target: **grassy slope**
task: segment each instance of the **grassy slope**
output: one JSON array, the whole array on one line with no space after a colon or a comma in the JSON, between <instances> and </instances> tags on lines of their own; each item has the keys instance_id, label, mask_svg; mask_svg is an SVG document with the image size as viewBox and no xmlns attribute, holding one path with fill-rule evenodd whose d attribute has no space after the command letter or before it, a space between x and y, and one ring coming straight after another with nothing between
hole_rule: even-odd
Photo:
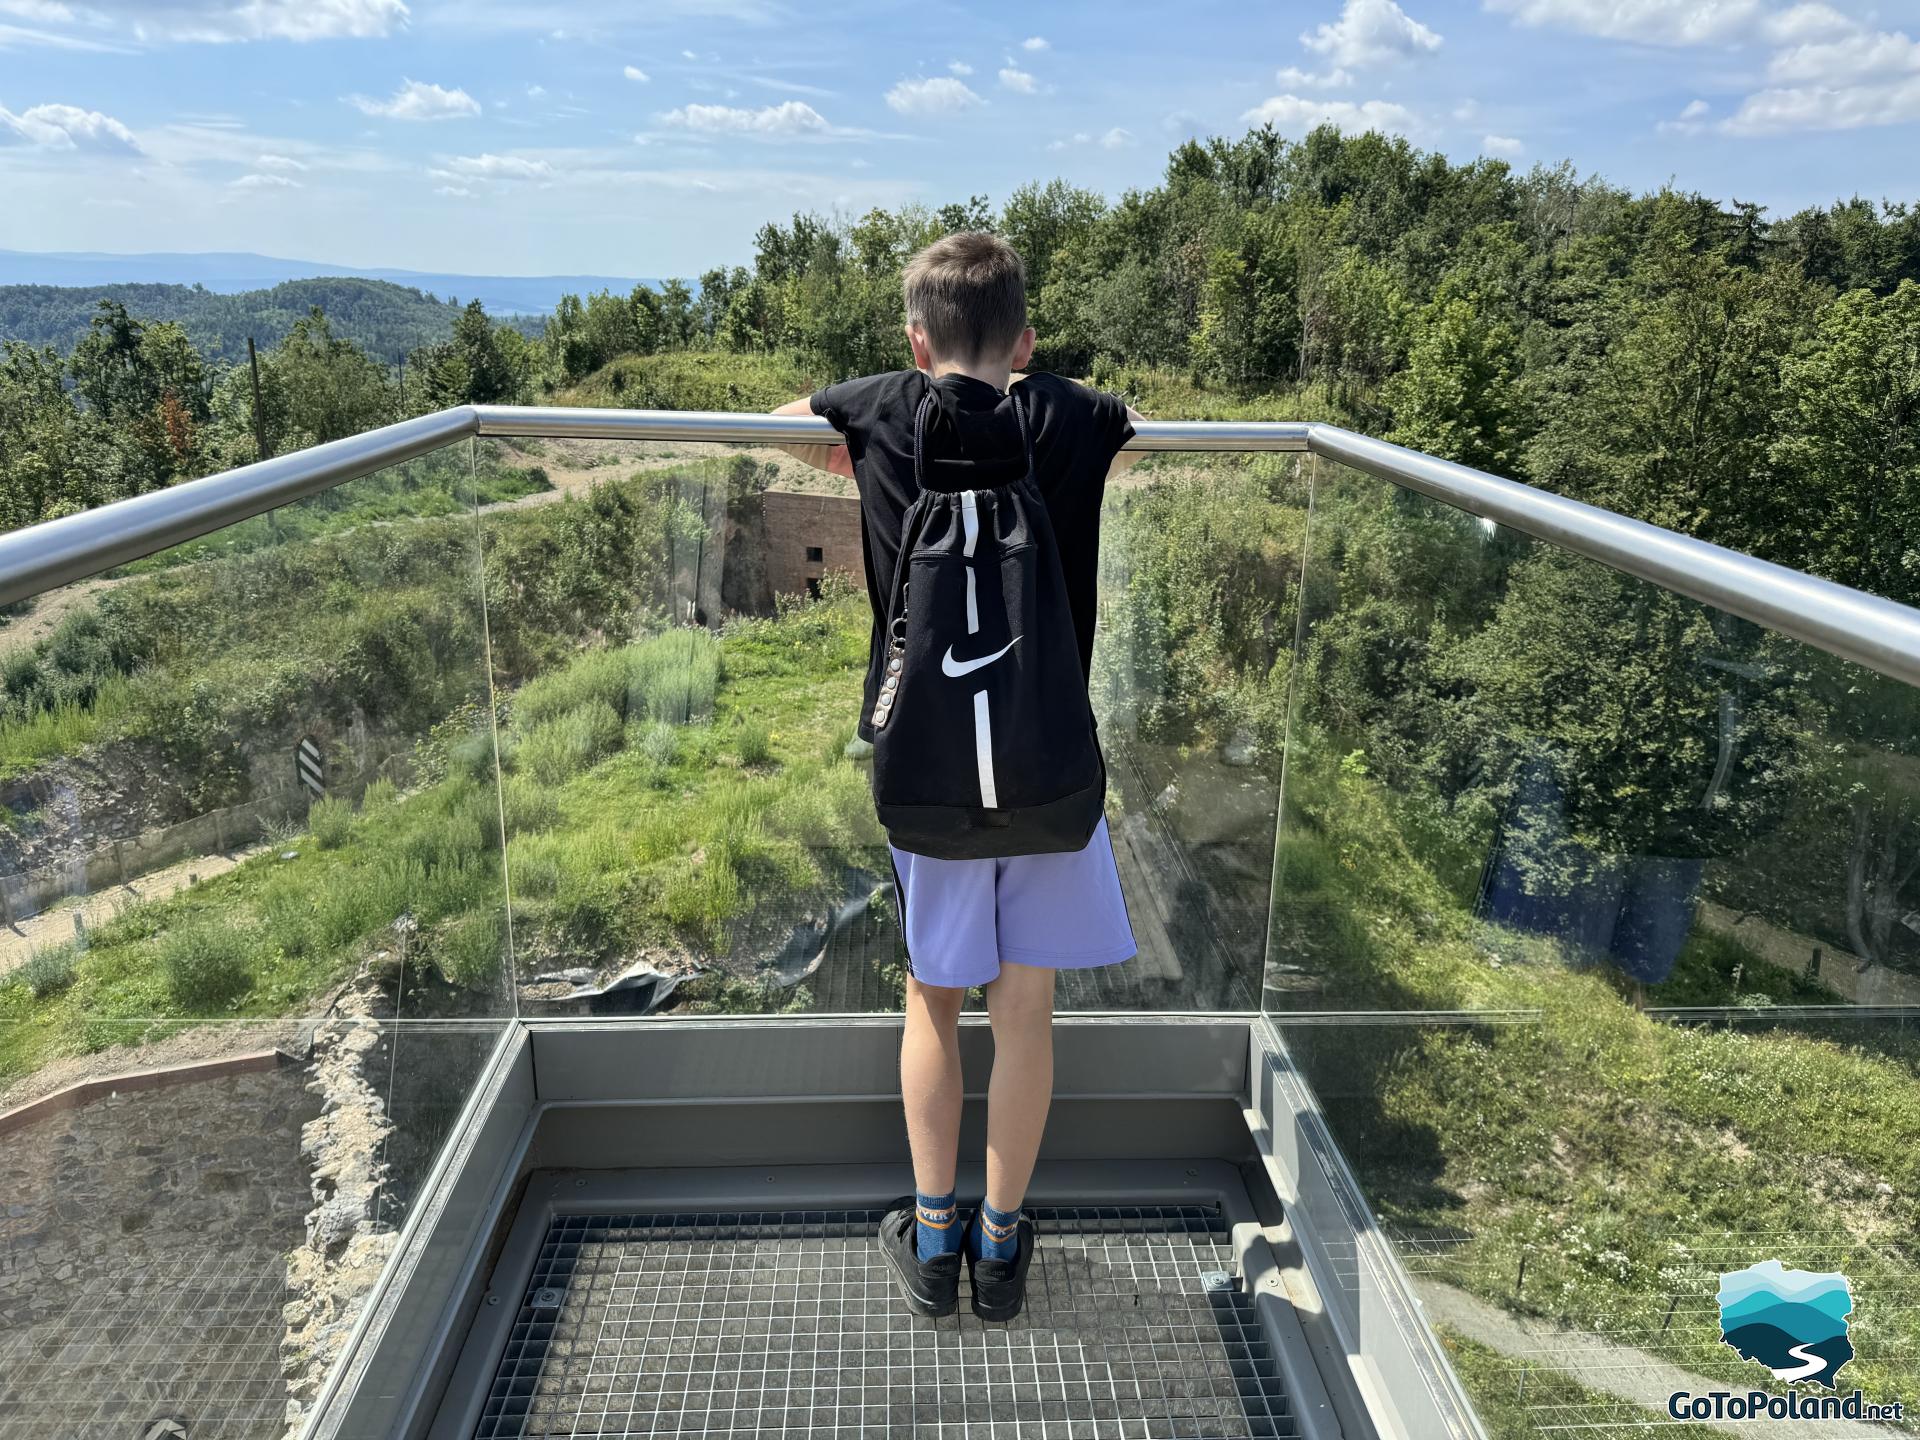
<instances>
[{"instance_id":1,"label":"grassy slope","mask_svg":"<svg viewBox=\"0 0 1920 1440\"><path fill-rule=\"evenodd\" d=\"M1920 1217L1920 1036L1837 1024L1837 1041L1786 1029L1705 1029L1661 1022L1635 1009L1599 972L1576 970L1552 942L1479 926L1407 846L1388 797L1367 777L1307 765L1288 776L1292 833L1282 842L1280 916L1283 942L1325 974L1346 1005L1398 1010L1537 1009L1538 1023L1469 1027L1408 1025L1337 1034L1317 1053L1311 1027L1294 1032L1308 1069L1328 1099L1337 1132L1383 1218L1396 1225L1452 1227L1473 1236L1453 1257L1453 1281L1498 1304L1556 1318L1600 1334L1658 1330L1675 1289L1694 1288L1723 1255L1751 1264L1752 1233L1770 1232L1783 1262L1849 1272L1863 1298L1853 1329L1862 1356L1849 1378L1887 1399L1912 1388L1920 1345L1920 1313L1891 1303L1920 1277L1912 1247ZM1694 1296L1693 1319L1675 1319L1662 1354L1701 1366L1724 1358L1724 1348ZM1513 1295L1521 1256L1527 1257L1525 1293Z\"/></svg>"},{"instance_id":2,"label":"grassy slope","mask_svg":"<svg viewBox=\"0 0 1920 1440\"><path fill-rule=\"evenodd\" d=\"M527 733L509 727L507 811L522 969L647 953L722 947L763 908L784 916L795 896L821 889L844 861L875 842L863 773L842 755L857 702L868 618L859 597L835 595L772 620L736 623L719 642L723 674L710 721L668 727L669 745L648 734L657 725L637 713L600 754L577 755L545 784L532 781ZM412 948L462 991L415 997L414 1014L496 1005L501 983L499 835L486 734L456 720L425 746L424 769L444 777L405 797L376 789L360 812L321 808L309 833L167 900L134 906L95 933L62 987L37 996L24 980L0 984L0 1080L29 1072L55 1056L154 1038L196 1018L301 1014L315 995L351 971L365 946L394 944L388 926L404 910L419 922ZM174 975L234 935L246 974L222 1003L187 1000ZM603 702L587 697L543 721L563 730L571 714ZM673 633L640 646L676 645Z\"/></svg>"},{"instance_id":3,"label":"grassy slope","mask_svg":"<svg viewBox=\"0 0 1920 1440\"><path fill-rule=\"evenodd\" d=\"M819 375L793 356L689 351L625 357L615 360L576 385L555 391L547 400L556 405L763 412L807 394L832 377Z\"/></svg>"}]
</instances>

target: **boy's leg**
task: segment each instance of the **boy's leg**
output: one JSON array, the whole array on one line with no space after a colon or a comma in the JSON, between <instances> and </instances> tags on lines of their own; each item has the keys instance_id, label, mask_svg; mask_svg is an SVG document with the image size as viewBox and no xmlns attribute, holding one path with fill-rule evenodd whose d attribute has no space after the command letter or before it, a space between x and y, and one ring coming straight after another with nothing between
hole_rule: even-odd
<instances>
[{"instance_id":1,"label":"boy's leg","mask_svg":"<svg viewBox=\"0 0 1920 1440\"><path fill-rule=\"evenodd\" d=\"M925 985L909 975L906 988L905 1023L901 1055L901 1085L917 1191L926 1196L945 1196L954 1190L956 1157L963 1101L963 1084L957 1034L958 1021L966 991L960 988Z\"/></svg>"},{"instance_id":2,"label":"boy's leg","mask_svg":"<svg viewBox=\"0 0 1920 1440\"><path fill-rule=\"evenodd\" d=\"M1017 1213L1024 1200L1050 1108L1053 1086L1052 1020L1055 973L1054 969L1003 961L999 976L984 988L994 1037L995 1055L989 1086L986 1203L990 1209L1005 1214Z\"/></svg>"}]
</instances>

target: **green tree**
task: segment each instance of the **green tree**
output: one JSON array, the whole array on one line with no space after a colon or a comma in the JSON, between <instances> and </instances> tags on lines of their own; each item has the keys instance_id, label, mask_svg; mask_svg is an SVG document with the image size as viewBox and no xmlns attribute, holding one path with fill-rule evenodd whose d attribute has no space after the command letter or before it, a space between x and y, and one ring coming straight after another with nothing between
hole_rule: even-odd
<instances>
[{"instance_id":1,"label":"green tree","mask_svg":"<svg viewBox=\"0 0 1920 1440\"><path fill-rule=\"evenodd\" d=\"M1387 380L1382 399L1393 412L1394 426L1388 437L1398 443L1477 468L1512 475L1515 457L1525 437L1517 381L1519 369L1516 334L1502 322L1484 320L1472 296L1431 301L1413 326L1417 336L1403 369Z\"/></svg>"},{"instance_id":2,"label":"green tree","mask_svg":"<svg viewBox=\"0 0 1920 1440\"><path fill-rule=\"evenodd\" d=\"M1912 604L1920 601L1920 283L1906 281L1884 298L1861 289L1842 296L1823 312L1812 345L1783 366L1780 429L1768 456L1789 498L1779 559L1849 585Z\"/></svg>"},{"instance_id":3,"label":"green tree","mask_svg":"<svg viewBox=\"0 0 1920 1440\"><path fill-rule=\"evenodd\" d=\"M463 404L512 403L522 399L530 377L525 367L528 358L516 348L510 351L489 319L480 300L471 300L455 323L452 336L446 342L419 350L410 358L410 369L420 376L417 410L425 411Z\"/></svg>"}]
</instances>

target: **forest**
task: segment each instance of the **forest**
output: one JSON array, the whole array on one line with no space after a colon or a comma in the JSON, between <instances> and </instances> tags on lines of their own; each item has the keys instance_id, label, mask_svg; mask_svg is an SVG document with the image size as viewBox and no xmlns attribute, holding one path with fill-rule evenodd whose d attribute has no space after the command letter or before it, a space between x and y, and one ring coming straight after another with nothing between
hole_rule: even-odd
<instances>
[{"instance_id":1,"label":"forest","mask_svg":"<svg viewBox=\"0 0 1920 1440\"><path fill-rule=\"evenodd\" d=\"M287 281L266 289L223 294L198 284L127 283L93 287L37 285L0 285L0 336L66 352L87 333L100 300L114 301L147 322L176 321L206 361L233 364L244 361L249 336L262 348L280 343L296 321L318 306L342 335L376 357L392 360L420 346L445 340L462 306L416 289L381 280L336 277Z\"/></svg>"}]
</instances>

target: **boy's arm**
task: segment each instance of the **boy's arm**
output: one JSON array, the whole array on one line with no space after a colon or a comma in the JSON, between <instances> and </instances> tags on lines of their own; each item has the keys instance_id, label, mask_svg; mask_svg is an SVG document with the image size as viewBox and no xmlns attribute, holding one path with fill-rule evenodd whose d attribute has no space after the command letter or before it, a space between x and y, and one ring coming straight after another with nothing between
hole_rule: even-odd
<instances>
[{"instance_id":1,"label":"boy's arm","mask_svg":"<svg viewBox=\"0 0 1920 1440\"><path fill-rule=\"evenodd\" d=\"M778 445L778 449L815 468L848 478L853 478L853 470L849 452L845 443L810 445ZM813 415L811 397L803 397L776 408L771 414L784 416Z\"/></svg>"},{"instance_id":2,"label":"boy's arm","mask_svg":"<svg viewBox=\"0 0 1920 1440\"><path fill-rule=\"evenodd\" d=\"M1111 464L1107 475L1108 479L1130 468L1144 458L1144 452L1121 452L1116 454ZM1129 405L1125 405L1129 422L1138 422L1148 418L1135 410ZM1025 372L1016 372L1010 377L1009 384L1025 379ZM1085 385L1084 381L1075 382Z\"/></svg>"},{"instance_id":3,"label":"boy's arm","mask_svg":"<svg viewBox=\"0 0 1920 1440\"><path fill-rule=\"evenodd\" d=\"M1122 451L1115 455L1108 472L1108 479L1132 467L1145 457L1145 452L1135 451ZM1129 422L1136 423L1145 420L1145 416L1138 412L1130 405L1125 406Z\"/></svg>"}]
</instances>

